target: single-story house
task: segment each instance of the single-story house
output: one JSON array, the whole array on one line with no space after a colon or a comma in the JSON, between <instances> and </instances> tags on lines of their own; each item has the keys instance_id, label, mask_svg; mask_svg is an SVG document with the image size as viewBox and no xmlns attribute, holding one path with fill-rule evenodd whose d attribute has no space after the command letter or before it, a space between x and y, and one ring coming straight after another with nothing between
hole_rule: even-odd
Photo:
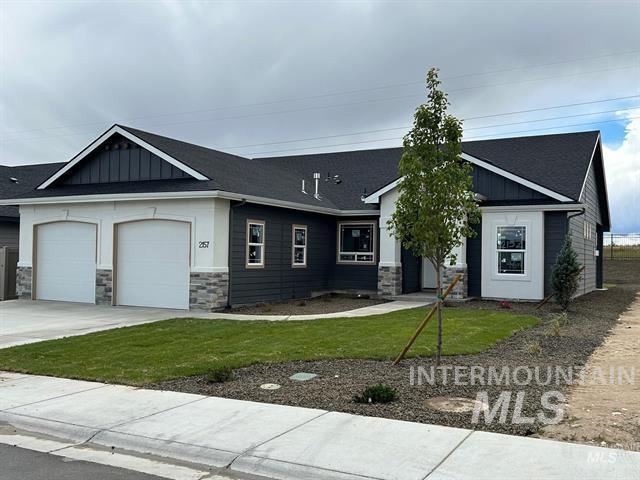
<instances>
[{"instance_id":1,"label":"single-story house","mask_svg":"<svg viewBox=\"0 0 640 480\"><path fill-rule=\"evenodd\" d=\"M19 166L10 166L0 165L0 198L12 198L31 191L49 176L61 167L65 163L54 163L52 164L38 164ZM17 206L4 205L0 205L0 247L18 247L19 241L19 210Z\"/></svg>"},{"instance_id":2,"label":"single-story house","mask_svg":"<svg viewBox=\"0 0 640 480\"><path fill-rule=\"evenodd\" d=\"M249 159L116 124L78 154L28 190L5 196L0 204L20 207L18 290L20 298L188 309L217 309L232 305L308 297L318 292L345 291L390 296L432 288L436 284L430 263L412 255L389 233L386 223L395 206L399 181L397 167L403 149L395 148ZM444 273L445 282L458 272L465 274L454 296L540 301L549 291L550 272L565 235L569 234L585 268L580 288L581 295L602 286L602 234L611 227L599 131L464 142L462 159L473 164L473 185L483 216L475 237L466 239L456 253L457 262Z\"/></svg>"}]
</instances>

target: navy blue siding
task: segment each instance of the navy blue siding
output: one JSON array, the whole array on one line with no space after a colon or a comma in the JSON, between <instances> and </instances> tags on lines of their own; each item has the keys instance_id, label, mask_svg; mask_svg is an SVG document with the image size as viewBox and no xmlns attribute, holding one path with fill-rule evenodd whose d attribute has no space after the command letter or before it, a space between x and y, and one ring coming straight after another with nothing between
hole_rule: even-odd
<instances>
[{"instance_id":1,"label":"navy blue siding","mask_svg":"<svg viewBox=\"0 0 640 480\"><path fill-rule=\"evenodd\" d=\"M377 265L336 265L336 229L337 221L346 220L325 215L253 204L245 204L233 203L230 221L230 304L234 305L309 297L311 292L330 289L348 290L377 290ZM248 219L265 221L265 268L246 268L246 227ZM294 224L307 226L307 268L292 268L292 228Z\"/></svg>"},{"instance_id":2,"label":"navy blue siding","mask_svg":"<svg viewBox=\"0 0 640 480\"><path fill-rule=\"evenodd\" d=\"M409 250L402 248L401 252L402 272L402 293L411 293L421 291L421 258L416 256Z\"/></svg>"},{"instance_id":3,"label":"navy blue siding","mask_svg":"<svg viewBox=\"0 0 640 480\"><path fill-rule=\"evenodd\" d=\"M170 179L191 178L188 174L120 135L113 135L61 179L60 183L68 185L125 182Z\"/></svg>"},{"instance_id":4,"label":"navy blue siding","mask_svg":"<svg viewBox=\"0 0 640 480\"><path fill-rule=\"evenodd\" d=\"M472 227L476 233L476 236L467 239L467 245L466 258L467 256L468 294L469 297L481 297L481 277L482 255L482 222L472 225Z\"/></svg>"},{"instance_id":5,"label":"navy blue siding","mask_svg":"<svg viewBox=\"0 0 640 480\"><path fill-rule=\"evenodd\" d=\"M544 212L544 275L545 281L544 286L545 296L551 294L551 273L559 252L562 247L567 231L567 216L566 212Z\"/></svg>"},{"instance_id":6,"label":"navy blue siding","mask_svg":"<svg viewBox=\"0 0 640 480\"><path fill-rule=\"evenodd\" d=\"M487 197L487 201L492 202L496 201L500 202L505 201L526 201L549 200L548 197L538 192L483 168L475 165L473 167L473 179L474 191Z\"/></svg>"}]
</instances>

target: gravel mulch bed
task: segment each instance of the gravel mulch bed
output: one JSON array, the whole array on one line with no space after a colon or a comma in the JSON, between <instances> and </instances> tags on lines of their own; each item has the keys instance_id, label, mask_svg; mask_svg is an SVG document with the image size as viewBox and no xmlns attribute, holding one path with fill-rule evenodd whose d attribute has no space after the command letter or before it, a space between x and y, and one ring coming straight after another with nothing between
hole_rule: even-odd
<instances>
[{"instance_id":1,"label":"gravel mulch bed","mask_svg":"<svg viewBox=\"0 0 640 480\"><path fill-rule=\"evenodd\" d=\"M542 425L537 418L534 424L512 424L511 419L515 401L510 402L507 422L471 423L472 413L454 413L438 411L424 405L428 398L443 396L475 398L478 391L487 391L491 403L505 390L512 391L513 399L520 390L525 394L522 414L533 418L540 410L541 395L550 390L567 391L568 385L541 385L535 382L525 385L458 385L440 380L434 385L424 384L420 386L411 384L412 372L418 367L428 368L434 364L432 358L410 358L395 367L388 361L358 360L332 360L275 364L261 364L235 370L233 380L218 384L209 384L203 376L181 378L149 385L153 388L280 404L316 408L365 415L522 435L535 434ZM540 310L535 310L535 305L527 303L512 304L513 312L537 315L541 320L537 326L517 333L481 354L450 357L444 359L443 364L448 366L515 367L519 366L542 367L541 380L547 379L545 367L550 366L583 366L591 353L603 340L616 321L618 315L630 305L640 287L640 274L636 265L631 266L628 262L620 266L607 265L606 281L618 285L606 291L593 292L576 300L570 308L569 321L562 328L558 337L551 334L553 318L559 311L556 305L548 304ZM398 391L399 399L389 404L357 404L351 399L365 387L380 382L388 384ZM494 302L472 301L449 308L497 309L501 307ZM288 377L297 372L313 372L319 376L307 382L292 381ZM277 383L283 386L278 390L268 391L258 388L262 383ZM628 268L633 268L636 273L630 274Z\"/></svg>"},{"instance_id":2,"label":"gravel mulch bed","mask_svg":"<svg viewBox=\"0 0 640 480\"><path fill-rule=\"evenodd\" d=\"M362 297L358 298L344 295L337 295L333 294L309 299L302 299L290 300L272 303L262 303L257 305L237 307L228 310L224 313L232 313L252 315L299 315L318 314L342 312L384 303L386 300L366 298Z\"/></svg>"}]
</instances>

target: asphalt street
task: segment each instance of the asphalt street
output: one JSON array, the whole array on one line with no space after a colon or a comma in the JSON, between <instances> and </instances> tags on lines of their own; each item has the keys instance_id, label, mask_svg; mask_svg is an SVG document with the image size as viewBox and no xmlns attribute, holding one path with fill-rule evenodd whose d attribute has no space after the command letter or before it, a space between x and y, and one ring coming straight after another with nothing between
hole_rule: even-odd
<instances>
[{"instance_id":1,"label":"asphalt street","mask_svg":"<svg viewBox=\"0 0 640 480\"><path fill-rule=\"evenodd\" d=\"M72 461L66 458L19 448L11 446L0 444L0 480L85 480L89 479L102 480L165 480L160 477L140 473L129 470L111 467L83 461Z\"/></svg>"}]
</instances>

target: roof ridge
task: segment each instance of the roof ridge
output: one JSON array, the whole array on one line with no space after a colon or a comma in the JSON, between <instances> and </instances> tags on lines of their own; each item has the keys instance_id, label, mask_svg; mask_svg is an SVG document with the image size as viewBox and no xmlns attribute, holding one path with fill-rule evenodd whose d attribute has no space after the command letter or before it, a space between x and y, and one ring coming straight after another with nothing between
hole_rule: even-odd
<instances>
[{"instance_id":1,"label":"roof ridge","mask_svg":"<svg viewBox=\"0 0 640 480\"><path fill-rule=\"evenodd\" d=\"M155 133L120 124L113 124L135 135L142 134L160 138L185 145L225 155L243 160L252 160L249 158L238 155L221 150L216 149L199 144L194 143Z\"/></svg>"}]
</instances>

